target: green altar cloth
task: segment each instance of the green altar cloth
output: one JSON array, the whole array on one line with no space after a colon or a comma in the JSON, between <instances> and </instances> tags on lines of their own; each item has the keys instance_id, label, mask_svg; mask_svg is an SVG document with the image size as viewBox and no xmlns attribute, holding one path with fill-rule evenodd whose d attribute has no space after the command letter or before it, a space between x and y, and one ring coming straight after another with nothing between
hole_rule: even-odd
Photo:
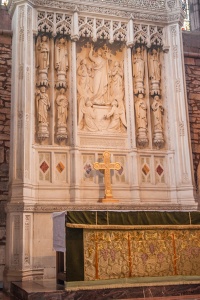
<instances>
[{"instance_id":1,"label":"green altar cloth","mask_svg":"<svg viewBox=\"0 0 200 300\"><path fill-rule=\"evenodd\" d=\"M69 211L66 217L66 265L67 281L83 281L128 278L140 277L169 276L200 276L200 212L175 212L131 211L127 212L109 211Z\"/></svg>"}]
</instances>

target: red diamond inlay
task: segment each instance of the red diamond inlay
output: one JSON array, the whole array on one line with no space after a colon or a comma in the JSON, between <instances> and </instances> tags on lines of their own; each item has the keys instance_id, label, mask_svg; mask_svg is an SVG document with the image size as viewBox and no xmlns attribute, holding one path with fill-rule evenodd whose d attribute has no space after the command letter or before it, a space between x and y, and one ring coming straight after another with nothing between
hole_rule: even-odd
<instances>
[{"instance_id":1,"label":"red diamond inlay","mask_svg":"<svg viewBox=\"0 0 200 300\"><path fill-rule=\"evenodd\" d=\"M44 173L48 170L49 166L48 165L44 160L43 162L40 166L40 168L43 172Z\"/></svg>"},{"instance_id":2,"label":"red diamond inlay","mask_svg":"<svg viewBox=\"0 0 200 300\"><path fill-rule=\"evenodd\" d=\"M156 173L157 172L160 177L164 171L162 167L159 165L158 166L156 169Z\"/></svg>"}]
</instances>

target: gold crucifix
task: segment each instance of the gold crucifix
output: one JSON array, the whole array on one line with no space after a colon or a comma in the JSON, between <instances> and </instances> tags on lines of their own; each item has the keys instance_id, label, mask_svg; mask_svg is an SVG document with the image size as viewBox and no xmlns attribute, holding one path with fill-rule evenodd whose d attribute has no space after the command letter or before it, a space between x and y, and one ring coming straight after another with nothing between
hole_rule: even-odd
<instances>
[{"instance_id":1,"label":"gold crucifix","mask_svg":"<svg viewBox=\"0 0 200 300\"><path fill-rule=\"evenodd\" d=\"M111 185L111 181L110 170L114 169L115 170L120 170L121 168L121 166L119 162L113 163L110 162L110 153L107 151L106 150L103 154L104 161L102 163L96 162L93 165L94 169L97 170L105 170L104 174L105 176L105 195L101 202L118 202L118 200L114 199L113 198Z\"/></svg>"}]
</instances>

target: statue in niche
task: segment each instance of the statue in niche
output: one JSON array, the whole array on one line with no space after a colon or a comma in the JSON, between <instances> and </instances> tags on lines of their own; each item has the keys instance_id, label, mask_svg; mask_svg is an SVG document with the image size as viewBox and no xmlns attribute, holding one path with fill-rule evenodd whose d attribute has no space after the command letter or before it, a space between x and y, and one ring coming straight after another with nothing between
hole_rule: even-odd
<instances>
[{"instance_id":1,"label":"statue in niche","mask_svg":"<svg viewBox=\"0 0 200 300\"><path fill-rule=\"evenodd\" d=\"M39 89L36 93L36 104L38 117L38 121L39 123L48 124L48 116L47 112L50 107L50 103L48 94L46 92L46 87L41 85L40 90Z\"/></svg>"},{"instance_id":2,"label":"statue in niche","mask_svg":"<svg viewBox=\"0 0 200 300\"><path fill-rule=\"evenodd\" d=\"M96 55L93 55L94 50L92 45L89 54L89 58L94 64L93 71L94 69L93 88L93 96L91 100L92 100L94 104L101 105L106 105L107 100L108 84L108 72L107 59L104 58L102 49L98 49Z\"/></svg>"},{"instance_id":3,"label":"statue in niche","mask_svg":"<svg viewBox=\"0 0 200 300\"><path fill-rule=\"evenodd\" d=\"M36 67L38 70L37 85L39 86L43 85L44 86L48 86L48 78L49 60L49 52L50 52L49 48L49 44L48 37L44 35L40 38L38 38L36 49Z\"/></svg>"},{"instance_id":4,"label":"statue in niche","mask_svg":"<svg viewBox=\"0 0 200 300\"><path fill-rule=\"evenodd\" d=\"M140 93L144 93L144 80L145 64L143 56L144 56L144 50L141 48L143 47L137 47L135 51L136 51L135 56L134 54L133 64L133 68L134 86L134 92L135 94Z\"/></svg>"},{"instance_id":5,"label":"statue in niche","mask_svg":"<svg viewBox=\"0 0 200 300\"><path fill-rule=\"evenodd\" d=\"M153 112L154 120L154 131L162 131L163 129L162 121L162 117L164 113L164 109L160 100L159 96L155 94L153 102L151 106Z\"/></svg>"},{"instance_id":6,"label":"statue in niche","mask_svg":"<svg viewBox=\"0 0 200 300\"><path fill-rule=\"evenodd\" d=\"M81 127L84 128L84 130L92 132L98 131L99 130L95 122L96 116L95 112L94 111L92 102L89 100L87 100L85 105L81 107L82 113L82 119L79 119L79 127L81 130ZM82 126L81 125L81 123L83 123Z\"/></svg>"},{"instance_id":7,"label":"statue in niche","mask_svg":"<svg viewBox=\"0 0 200 300\"><path fill-rule=\"evenodd\" d=\"M45 70L47 73L49 66L49 43L48 38L47 36L43 36L42 35L41 40L38 44L36 55L36 67L39 68L39 72L41 70Z\"/></svg>"},{"instance_id":8,"label":"statue in niche","mask_svg":"<svg viewBox=\"0 0 200 300\"><path fill-rule=\"evenodd\" d=\"M148 124L147 117L147 106L143 94L138 94L138 97L136 98L135 105L136 123L137 125L137 144L142 147L145 147L147 144L148 146L147 128Z\"/></svg>"},{"instance_id":9,"label":"statue in niche","mask_svg":"<svg viewBox=\"0 0 200 300\"><path fill-rule=\"evenodd\" d=\"M55 68L57 72L57 82L56 86L59 87L65 87L66 89L66 76L68 68L68 55L67 42L65 38L63 36L56 41L55 48Z\"/></svg>"},{"instance_id":10,"label":"statue in niche","mask_svg":"<svg viewBox=\"0 0 200 300\"><path fill-rule=\"evenodd\" d=\"M159 50L153 49L149 56L149 77L151 81L150 92L151 96L160 95L161 91L160 90L161 70L161 68Z\"/></svg>"},{"instance_id":11,"label":"statue in niche","mask_svg":"<svg viewBox=\"0 0 200 300\"><path fill-rule=\"evenodd\" d=\"M161 79L161 66L159 57L159 53L158 50L154 49L153 49L151 54L149 58L149 77L151 80L160 81Z\"/></svg>"},{"instance_id":12,"label":"statue in niche","mask_svg":"<svg viewBox=\"0 0 200 300\"><path fill-rule=\"evenodd\" d=\"M68 102L67 98L65 94L65 89L63 88L60 89L60 93L57 97L56 100L58 116L58 123L57 123L59 127L61 126L65 126L65 128L67 124L68 110Z\"/></svg>"},{"instance_id":13,"label":"statue in niche","mask_svg":"<svg viewBox=\"0 0 200 300\"><path fill-rule=\"evenodd\" d=\"M135 103L135 107L136 117L137 127L138 129L142 128L146 130L147 128L147 106L145 101L144 98L143 94L139 94L137 99Z\"/></svg>"},{"instance_id":14,"label":"statue in niche","mask_svg":"<svg viewBox=\"0 0 200 300\"><path fill-rule=\"evenodd\" d=\"M145 66L143 56L143 51L141 47L137 47L136 50L136 52L134 56L133 63L133 77L135 77L136 81L138 80L142 80L143 82L144 78L144 68Z\"/></svg>"},{"instance_id":15,"label":"statue in niche","mask_svg":"<svg viewBox=\"0 0 200 300\"><path fill-rule=\"evenodd\" d=\"M123 111L119 109L118 105L118 101L117 100L113 100L111 104L111 108L110 112L108 112L105 116L105 118L110 118L111 120L111 121L107 129L112 132L119 132L123 131L121 126L121 122L126 129L127 127L126 120L125 120Z\"/></svg>"},{"instance_id":16,"label":"statue in niche","mask_svg":"<svg viewBox=\"0 0 200 300\"><path fill-rule=\"evenodd\" d=\"M161 101L158 95L155 95L154 98L153 102L151 106L153 113L154 127L153 138L153 142L157 149L158 148L162 148L165 142L164 140L163 133L163 119L164 109L162 105Z\"/></svg>"}]
</instances>

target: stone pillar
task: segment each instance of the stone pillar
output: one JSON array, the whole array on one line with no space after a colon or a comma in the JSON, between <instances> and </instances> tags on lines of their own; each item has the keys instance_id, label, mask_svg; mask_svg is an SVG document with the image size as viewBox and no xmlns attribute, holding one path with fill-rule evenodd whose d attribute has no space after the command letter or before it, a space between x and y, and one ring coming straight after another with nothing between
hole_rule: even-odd
<instances>
[{"instance_id":1,"label":"stone pillar","mask_svg":"<svg viewBox=\"0 0 200 300\"><path fill-rule=\"evenodd\" d=\"M10 181L10 202L7 206L7 234L6 266L4 274L5 286L8 281L19 280L26 278L33 278L33 274L31 257L32 229L32 214L25 213L24 208L25 204L34 202L34 195L32 185L33 180L32 159L33 159L31 147L33 140L33 134L34 107L34 86L33 59L34 55L33 50L33 18L34 10L29 4L23 4L16 7L12 18L13 40L13 49L12 56L13 60L12 67L12 89L11 110L12 116L11 139Z\"/></svg>"},{"instance_id":2,"label":"stone pillar","mask_svg":"<svg viewBox=\"0 0 200 300\"><path fill-rule=\"evenodd\" d=\"M171 128L170 133L170 139L172 143L172 146L175 150L174 160L176 176L177 194L177 202L183 205L195 204L194 200L193 189L192 175L191 150L189 130L187 106L186 97L186 92L184 83L185 79L184 74L184 69L182 45L181 30L180 26L178 24L169 26L168 35L170 47L169 53L166 53L165 56L166 61L171 61L171 65L167 67L167 77L172 79L168 81L167 95L169 103L171 107L169 114L169 123ZM187 192L184 191L187 189Z\"/></svg>"}]
</instances>

